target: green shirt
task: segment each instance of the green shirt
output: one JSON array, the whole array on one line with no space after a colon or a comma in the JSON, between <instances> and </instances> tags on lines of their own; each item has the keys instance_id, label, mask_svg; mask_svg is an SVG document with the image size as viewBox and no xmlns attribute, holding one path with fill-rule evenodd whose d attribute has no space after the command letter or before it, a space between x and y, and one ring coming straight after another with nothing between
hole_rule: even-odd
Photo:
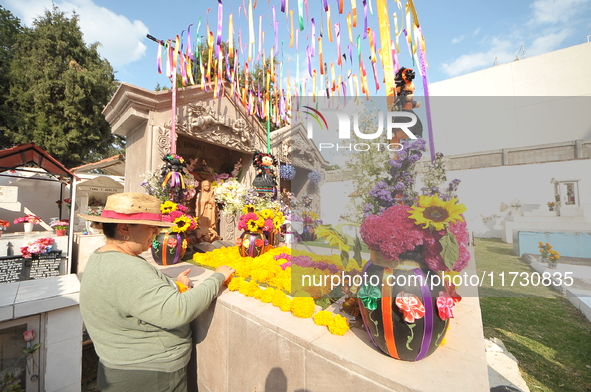
<instances>
[{"instance_id":1,"label":"green shirt","mask_svg":"<svg viewBox=\"0 0 591 392\"><path fill-rule=\"evenodd\" d=\"M82 278L80 292L80 309L87 330L94 344L96 352L105 366L117 369L153 370L171 372L186 366L191 354L191 332L189 323L208 307L217 294L225 276L220 273L215 273L200 284L184 293L180 293L173 280L163 274L160 270L143 259L115 251L94 252L89 259Z\"/></svg>"}]
</instances>

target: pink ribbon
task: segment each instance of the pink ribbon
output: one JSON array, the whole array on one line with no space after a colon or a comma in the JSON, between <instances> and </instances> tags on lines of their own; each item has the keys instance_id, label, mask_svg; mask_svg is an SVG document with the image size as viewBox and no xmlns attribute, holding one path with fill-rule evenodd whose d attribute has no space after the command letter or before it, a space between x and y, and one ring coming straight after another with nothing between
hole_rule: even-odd
<instances>
[{"instance_id":1,"label":"pink ribbon","mask_svg":"<svg viewBox=\"0 0 591 392\"><path fill-rule=\"evenodd\" d=\"M100 216L105 218L120 219L128 219L141 220L145 220L162 221L162 214L158 213L128 213L130 214L124 213L120 213L110 210L103 210Z\"/></svg>"}]
</instances>

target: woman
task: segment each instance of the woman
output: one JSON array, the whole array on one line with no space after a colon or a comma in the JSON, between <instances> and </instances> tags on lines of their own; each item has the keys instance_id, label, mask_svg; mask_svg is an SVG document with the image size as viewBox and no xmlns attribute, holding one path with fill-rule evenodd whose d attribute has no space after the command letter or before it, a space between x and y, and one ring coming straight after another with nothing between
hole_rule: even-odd
<instances>
[{"instance_id":1,"label":"woman","mask_svg":"<svg viewBox=\"0 0 591 392\"><path fill-rule=\"evenodd\" d=\"M178 275L176 283L139 255L148 250L160 227L172 227L172 223L161 221L160 202L156 197L138 193L120 193L109 196L101 216L78 215L85 219L101 223L106 237L106 244L91 255L83 274L80 291L80 305L82 317L100 360L98 372L98 385L101 391L186 391L186 367L192 350L190 322L208 307L217 294L221 285L236 271L226 266L219 267L212 276L193 288L188 275L190 268ZM186 288L185 292L180 293L179 287Z\"/></svg>"}]
</instances>

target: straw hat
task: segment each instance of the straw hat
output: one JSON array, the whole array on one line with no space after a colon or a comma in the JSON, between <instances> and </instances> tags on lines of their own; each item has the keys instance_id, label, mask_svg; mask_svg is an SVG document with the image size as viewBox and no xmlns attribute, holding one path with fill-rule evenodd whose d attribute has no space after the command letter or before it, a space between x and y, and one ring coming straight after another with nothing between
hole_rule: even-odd
<instances>
[{"instance_id":1,"label":"straw hat","mask_svg":"<svg viewBox=\"0 0 591 392\"><path fill-rule=\"evenodd\" d=\"M162 227L173 227L175 224L171 222L166 222L162 221L162 214L160 208L160 200L156 197L141 193L118 193L108 196L105 206L102 211L101 216L97 216L82 214L77 215L89 221L104 223L122 223L152 225Z\"/></svg>"}]
</instances>

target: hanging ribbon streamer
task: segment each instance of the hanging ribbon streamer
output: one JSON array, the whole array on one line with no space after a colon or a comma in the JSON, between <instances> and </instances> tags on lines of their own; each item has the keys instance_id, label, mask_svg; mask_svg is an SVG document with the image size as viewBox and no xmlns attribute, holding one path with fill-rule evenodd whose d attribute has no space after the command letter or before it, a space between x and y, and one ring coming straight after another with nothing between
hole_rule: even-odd
<instances>
[{"instance_id":1,"label":"hanging ribbon streamer","mask_svg":"<svg viewBox=\"0 0 591 392\"><path fill-rule=\"evenodd\" d=\"M279 48L278 45L278 35L279 37L278 30L278 23L276 19L276 15L275 6L272 7L273 23L274 32L275 46L275 53L278 53Z\"/></svg>"},{"instance_id":2,"label":"hanging ribbon streamer","mask_svg":"<svg viewBox=\"0 0 591 392\"><path fill-rule=\"evenodd\" d=\"M249 30L248 54L248 62L251 62L252 58L252 49L254 45L255 41L254 25L253 14L252 4L252 0L249 0L248 16Z\"/></svg>"},{"instance_id":3,"label":"hanging ribbon streamer","mask_svg":"<svg viewBox=\"0 0 591 392\"><path fill-rule=\"evenodd\" d=\"M357 27L357 15L356 0L351 0L352 15L353 19L352 22L353 27Z\"/></svg>"},{"instance_id":4,"label":"hanging ribbon streamer","mask_svg":"<svg viewBox=\"0 0 591 392\"><path fill-rule=\"evenodd\" d=\"M221 45L222 39L223 17L223 7L222 0L218 0L218 11L217 24L218 22L217 30L216 43L218 46Z\"/></svg>"},{"instance_id":5,"label":"hanging ribbon streamer","mask_svg":"<svg viewBox=\"0 0 591 392\"><path fill-rule=\"evenodd\" d=\"M233 14L229 14L228 33L228 49L230 57L233 58L234 56L234 50L233 45L234 37L233 18Z\"/></svg>"},{"instance_id":6,"label":"hanging ribbon streamer","mask_svg":"<svg viewBox=\"0 0 591 392\"><path fill-rule=\"evenodd\" d=\"M386 0L377 0L378 17L380 34L381 48L381 57L385 83L386 85L386 96L395 96L395 85L393 68L390 44L391 40L389 16L387 2Z\"/></svg>"},{"instance_id":7,"label":"hanging ribbon streamer","mask_svg":"<svg viewBox=\"0 0 591 392\"><path fill-rule=\"evenodd\" d=\"M161 42L158 42L157 59L157 72L160 74L162 74L162 52L163 46Z\"/></svg>"},{"instance_id":8,"label":"hanging ribbon streamer","mask_svg":"<svg viewBox=\"0 0 591 392\"><path fill-rule=\"evenodd\" d=\"M348 13L346 17L347 21L348 32L349 36L349 42L351 43L353 42L353 38L351 20L351 13Z\"/></svg>"},{"instance_id":9,"label":"hanging ribbon streamer","mask_svg":"<svg viewBox=\"0 0 591 392\"><path fill-rule=\"evenodd\" d=\"M311 20L312 27L311 42L311 56L315 56L315 50L316 34L316 30L315 21L313 17Z\"/></svg>"},{"instance_id":10,"label":"hanging ribbon streamer","mask_svg":"<svg viewBox=\"0 0 591 392\"><path fill-rule=\"evenodd\" d=\"M338 65L342 65L341 49L340 36L340 27L339 23L336 23L334 27L335 27L335 33L337 44L337 52L338 58L337 63Z\"/></svg>"},{"instance_id":11,"label":"hanging ribbon streamer","mask_svg":"<svg viewBox=\"0 0 591 392\"><path fill-rule=\"evenodd\" d=\"M424 50L424 45L417 45L419 53L419 61L421 70L423 85L425 104L425 109L427 120L429 143L430 154L432 164L435 160L435 148L431 115L430 104L429 89L427 73L426 68L427 67L426 54ZM422 38L422 33L419 26L419 32Z\"/></svg>"},{"instance_id":12,"label":"hanging ribbon streamer","mask_svg":"<svg viewBox=\"0 0 591 392\"><path fill-rule=\"evenodd\" d=\"M328 0L323 0L324 11L327 12L328 12L329 7L328 2Z\"/></svg>"},{"instance_id":13,"label":"hanging ribbon streamer","mask_svg":"<svg viewBox=\"0 0 591 392\"><path fill-rule=\"evenodd\" d=\"M333 42L331 25L331 21L330 6L326 14L327 16L327 25L328 37L330 42Z\"/></svg>"},{"instance_id":14,"label":"hanging ribbon streamer","mask_svg":"<svg viewBox=\"0 0 591 392\"><path fill-rule=\"evenodd\" d=\"M281 12L285 13L286 5L286 0L281 0Z\"/></svg>"},{"instance_id":15,"label":"hanging ribbon streamer","mask_svg":"<svg viewBox=\"0 0 591 392\"><path fill-rule=\"evenodd\" d=\"M337 0L338 6L338 10L339 14L343 14L344 8L344 1L342 0Z\"/></svg>"},{"instance_id":16,"label":"hanging ribbon streamer","mask_svg":"<svg viewBox=\"0 0 591 392\"><path fill-rule=\"evenodd\" d=\"M190 24L188 27L187 38L187 49L186 54L188 57L190 59L194 61L195 61L193 54L191 42L191 26L194 24Z\"/></svg>"},{"instance_id":17,"label":"hanging ribbon streamer","mask_svg":"<svg viewBox=\"0 0 591 392\"><path fill-rule=\"evenodd\" d=\"M261 57L262 53L262 47L263 43L262 34L263 16L261 14L259 17L259 22L258 41L258 49L256 61L259 61Z\"/></svg>"},{"instance_id":18,"label":"hanging ribbon streamer","mask_svg":"<svg viewBox=\"0 0 591 392\"><path fill-rule=\"evenodd\" d=\"M300 31L303 31L304 29L304 24L303 20L304 15L303 8L303 0L298 0L298 11L299 27Z\"/></svg>"},{"instance_id":19,"label":"hanging ribbon streamer","mask_svg":"<svg viewBox=\"0 0 591 392\"><path fill-rule=\"evenodd\" d=\"M291 22L290 37L290 48L293 47L294 39L294 28L293 15L293 11L294 10L290 11Z\"/></svg>"},{"instance_id":20,"label":"hanging ribbon streamer","mask_svg":"<svg viewBox=\"0 0 591 392\"><path fill-rule=\"evenodd\" d=\"M367 37L368 23L368 17L367 0L363 0L364 16L364 33L363 37L364 41Z\"/></svg>"}]
</instances>

